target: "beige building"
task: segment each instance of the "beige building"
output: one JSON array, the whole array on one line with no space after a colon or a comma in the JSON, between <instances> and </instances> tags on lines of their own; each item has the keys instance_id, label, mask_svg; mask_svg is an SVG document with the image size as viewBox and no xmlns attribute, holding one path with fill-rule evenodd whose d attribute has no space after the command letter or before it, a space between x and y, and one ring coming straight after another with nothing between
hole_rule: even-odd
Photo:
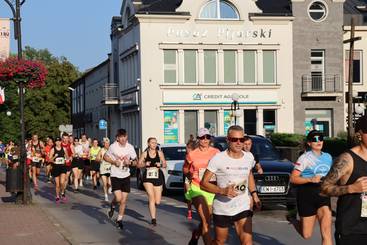
<instances>
[{"instance_id":1,"label":"beige building","mask_svg":"<svg viewBox=\"0 0 367 245\"><path fill-rule=\"evenodd\" d=\"M157 137L160 143L185 143L191 134L195 135L198 127L207 127L215 135L224 135L229 126L235 123L244 127L247 133L264 135L270 132L293 132L293 75L292 24L293 18L280 8L269 11L255 1L234 0L230 1L214 0L159 1L152 4L153 1L136 1L128 0L123 2L121 10L121 18L115 17L112 23L112 66L116 68L113 75L116 88L119 92L119 98L115 100L105 99L106 103L116 103L121 111L121 127L126 128L132 143L143 147L147 138L151 136Z\"/></svg>"}]
</instances>

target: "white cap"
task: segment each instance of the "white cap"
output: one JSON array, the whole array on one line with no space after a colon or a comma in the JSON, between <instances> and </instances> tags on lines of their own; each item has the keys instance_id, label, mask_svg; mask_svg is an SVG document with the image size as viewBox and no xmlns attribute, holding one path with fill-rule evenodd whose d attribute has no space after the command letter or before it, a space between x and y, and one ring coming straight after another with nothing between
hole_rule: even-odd
<instances>
[{"instance_id":1,"label":"white cap","mask_svg":"<svg viewBox=\"0 0 367 245\"><path fill-rule=\"evenodd\" d=\"M200 137L201 137L205 135L211 135L208 129L206 128L200 128L198 131L198 132L197 136Z\"/></svg>"}]
</instances>

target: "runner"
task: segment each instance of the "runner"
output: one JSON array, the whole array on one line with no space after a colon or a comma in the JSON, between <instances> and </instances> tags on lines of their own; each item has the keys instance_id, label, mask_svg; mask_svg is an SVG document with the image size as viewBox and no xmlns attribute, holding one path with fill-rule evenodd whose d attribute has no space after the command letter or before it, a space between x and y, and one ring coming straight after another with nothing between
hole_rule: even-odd
<instances>
[{"instance_id":1,"label":"runner","mask_svg":"<svg viewBox=\"0 0 367 245\"><path fill-rule=\"evenodd\" d=\"M87 138L87 136L85 133L81 135L81 143L83 150L83 154L82 158L84 162L84 167L80 183L81 188L83 185L83 180L84 178L88 180L90 177L90 160L89 158L90 144Z\"/></svg>"},{"instance_id":2,"label":"runner","mask_svg":"<svg viewBox=\"0 0 367 245\"><path fill-rule=\"evenodd\" d=\"M5 164L5 146L1 140L0 141L0 167L4 162Z\"/></svg>"},{"instance_id":3,"label":"runner","mask_svg":"<svg viewBox=\"0 0 367 245\"><path fill-rule=\"evenodd\" d=\"M186 161L188 160L185 159L183 167L183 173L190 173L184 176L184 191L185 195L190 189L191 181L191 176L188 162ZM187 157L188 153L195 149L196 145L196 141L190 138L191 139L187 142L186 147L186 159ZM192 201L187 199L186 196L185 198L187 205L188 211L187 215L187 219L190 220L192 219Z\"/></svg>"},{"instance_id":4,"label":"runner","mask_svg":"<svg viewBox=\"0 0 367 245\"><path fill-rule=\"evenodd\" d=\"M65 185L64 190L66 190L68 184L70 184L71 186L70 176L72 168L72 157L74 154L74 148L72 144L70 144L69 137L69 135L68 134L64 132L62 135L62 147L67 150L67 155L69 156L65 161L66 171L67 171L66 173L64 185Z\"/></svg>"},{"instance_id":5,"label":"runner","mask_svg":"<svg viewBox=\"0 0 367 245\"><path fill-rule=\"evenodd\" d=\"M367 166L367 114L357 120L355 128L356 134L359 144L339 156L334 162L330 171L323 182L321 191L329 196L334 196L338 197L336 218L335 225L335 239L337 245L348 245L367 244Z\"/></svg>"},{"instance_id":6,"label":"runner","mask_svg":"<svg viewBox=\"0 0 367 245\"><path fill-rule=\"evenodd\" d=\"M52 163L49 156L51 150L54 146L53 139L50 137L48 137L47 144L44 149L44 156L46 168L46 176L48 180L49 183L51 183L51 175Z\"/></svg>"},{"instance_id":7,"label":"runner","mask_svg":"<svg viewBox=\"0 0 367 245\"><path fill-rule=\"evenodd\" d=\"M300 218L300 221L293 218L288 219L305 240L312 237L315 221L318 220L321 228L322 244L327 245L332 244L331 226L332 224L332 215L330 205L330 198L326 197L320 196L321 188L321 180L329 171L332 164L332 158L329 153L322 152L323 144L323 133L312 129L307 136L307 144L310 149L300 156L295 164L295 168L292 172L290 180L293 184L297 185L297 207Z\"/></svg>"},{"instance_id":8,"label":"runner","mask_svg":"<svg viewBox=\"0 0 367 245\"><path fill-rule=\"evenodd\" d=\"M112 218L114 211L116 202L120 204L118 216L116 222L118 228L123 229L123 225L122 221L125 210L126 203L128 195L130 191L130 173L129 166L135 163L137 156L134 147L128 143L128 137L127 133L125 129L119 129L116 136L116 140L110 147L104 156L104 160L112 164L111 169L111 178L112 190L114 194L114 198L111 203L110 210L108 213L109 217Z\"/></svg>"},{"instance_id":9,"label":"runner","mask_svg":"<svg viewBox=\"0 0 367 245\"><path fill-rule=\"evenodd\" d=\"M161 168L165 168L167 167L163 152L157 149L157 141L155 137L150 137L147 142L148 146L147 150L142 153L140 157L138 166L141 168L145 168L143 175L143 185L147 193L149 201L149 209L151 217L151 224L155 226L157 225L156 214L156 205L160 204L162 193L164 180L164 176Z\"/></svg>"},{"instance_id":10,"label":"runner","mask_svg":"<svg viewBox=\"0 0 367 245\"><path fill-rule=\"evenodd\" d=\"M79 187L79 183L81 187L82 185L82 172L84 168L84 159L82 158L83 154L83 148L78 138L74 138L74 153L72 163L72 168L74 179L73 177L74 185L74 193L78 193Z\"/></svg>"},{"instance_id":11,"label":"runner","mask_svg":"<svg viewBox=\"0 0 367 245\"><path fill-rule=\"evenodd\" d=\"M52 175L55 179L56 204L60 204L60 194L61 196L61 200L64 204L67 200L67 199L65 195L65 182L66 178L65 178L67 170L66 168L65 161L69 158L68 156L67 149L62 147L61 138L57 137L55 140L55 144L54 148L51 149L50 154L50 159L53 163L52 171Z\"/></svg>"},{"instance_id":12,"label":"runner","mask_svg":"<svg viewBox=\"0 0 367 245\"><path fill-rule=\"evenodd\" d=\"M109 200L107 195L112 193L111 186L111 180L110 176L111 172L111 164L103 159L105 154L108 150L110 146L110 141L108 138L104 138L103 141L104 146L99 152L97 156L97 161L101 162L100 167L100 173L103 183L104 197L106 198L104 199L107 203Z\"/></svg>"},{"instance_id":13,"label":"runner","mask_svg":"<svg viewBox=\"0 0 367 245\"><path fill-rule=\"evenodd\" d=\"M33 182L35 195L38 191L38 176L40 175L40 171L42 162L42 154L44 145L43 144L38 138L37 134L32 135L32 139L28 145L30 154L29 157L31 165L32 180Z\"/></svg>"},{"instance_id":14,"label":"runner","mask_svg":"<svg viewBox=\"0 0 367 245\"><path fill-rule=\"evenodd\" d=\"M216 237L215 244L224 244L227 239L228 233L228 229L234 224L238 236L242 244L252 244L252 217L253 213L250 209L250 200L252 195L256 207L260 209L260 200L258 199L255 182L252 172L254 165L254 156L249 152L242 151L244 141L245 141L243 128L236 125L228 128L227 137L228 149L214 156L210 161L201 183L202 188L212 193L215 193L215 198L213 204L213 219ZM210 183L210 179L216 174L217 184Z\"/></svg>"},{"instance_id":15,"label":"runner","mask_svg":"<svg viewBox=\"0 0 367 245\"><path fill-rule=\"evenodd\" d=\"M263 174L263 170L259 161L259 159L258 155L254 153L252 148L253 142L251 137L249 136L245 136L244 148L242 149L246 152L251 152L253 154L255 161L255 168L258 174Z\"/></svg>"},{"instance_id":16,"label":"runner","mask_svg":"<svg viewBox=\"0 0 367 245\"><path fill-rule=\"evenodd\" d=\"M92 147L90 149L89 154L89 158L91 162L91 169L90 174L92 178L93 184L93 189L96 190L97 188L97 184L99 187L99 176L100 162L96 160L98 154L101 149L102 148L98 146L98 141L97 139L93 139L92 143Z\"/></svg>"},{"instance_id":17,"label":"runner","mask_svg":"<svg viewBox=\"0 0 367 245\"><path fill-rule=\"evenodd\" d=\"M208 165L210 159L220 151L210 145L211 141L211 137L209 130L205 128L200 128L197 135L198 143L198 147L194 150L187 154L186 161L188 162L188 166L184 174L189 177L192 181L189 190L185 194L186 199L193 203L200 217L201 222L197 228L192 232L192 236L189 244L197 244L201 235L205 244L211 244L211 238L209 230L210 228L213 199L214 199L214 194L206 192L200 188L200 182L202 178L204 172Z\"/></svg>"}]
</instances>

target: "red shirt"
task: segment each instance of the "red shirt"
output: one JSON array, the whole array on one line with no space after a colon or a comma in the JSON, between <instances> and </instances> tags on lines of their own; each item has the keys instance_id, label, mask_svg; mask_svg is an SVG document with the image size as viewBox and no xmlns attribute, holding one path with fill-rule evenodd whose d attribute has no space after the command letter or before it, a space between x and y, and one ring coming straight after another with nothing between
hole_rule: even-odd
<instances>
[{"instance_id":1,"label":"red shirt","mask_svg":"<svg viewBox=\"0 0 367 245\"><path fill-rule=\"evenodd\" d=\"M67 152L68 157L72 157L72 156L71 144L70 143L64 144L62 141L61 146L68 151ZM70 166L71 164L71 162L68 158L65 162L65 163L66 166Z\"/></svg>"}]
</instances>

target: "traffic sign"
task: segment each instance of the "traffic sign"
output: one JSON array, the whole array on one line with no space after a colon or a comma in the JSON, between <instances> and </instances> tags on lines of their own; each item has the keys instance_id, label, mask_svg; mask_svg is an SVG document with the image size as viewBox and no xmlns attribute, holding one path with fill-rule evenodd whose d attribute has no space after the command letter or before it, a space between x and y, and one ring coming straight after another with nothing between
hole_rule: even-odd
<instances>
[{"instance_id":1,"label":"traffic sign","mask_svg":"<svg viewBox=\"0 0 367 245\"><path fill-rule=\"evenodd\" d=\"M99 129L102 130L106 130L107 128L107 121L103 119L100 119L99 122Z\"/></svg>"}]
</instances>

